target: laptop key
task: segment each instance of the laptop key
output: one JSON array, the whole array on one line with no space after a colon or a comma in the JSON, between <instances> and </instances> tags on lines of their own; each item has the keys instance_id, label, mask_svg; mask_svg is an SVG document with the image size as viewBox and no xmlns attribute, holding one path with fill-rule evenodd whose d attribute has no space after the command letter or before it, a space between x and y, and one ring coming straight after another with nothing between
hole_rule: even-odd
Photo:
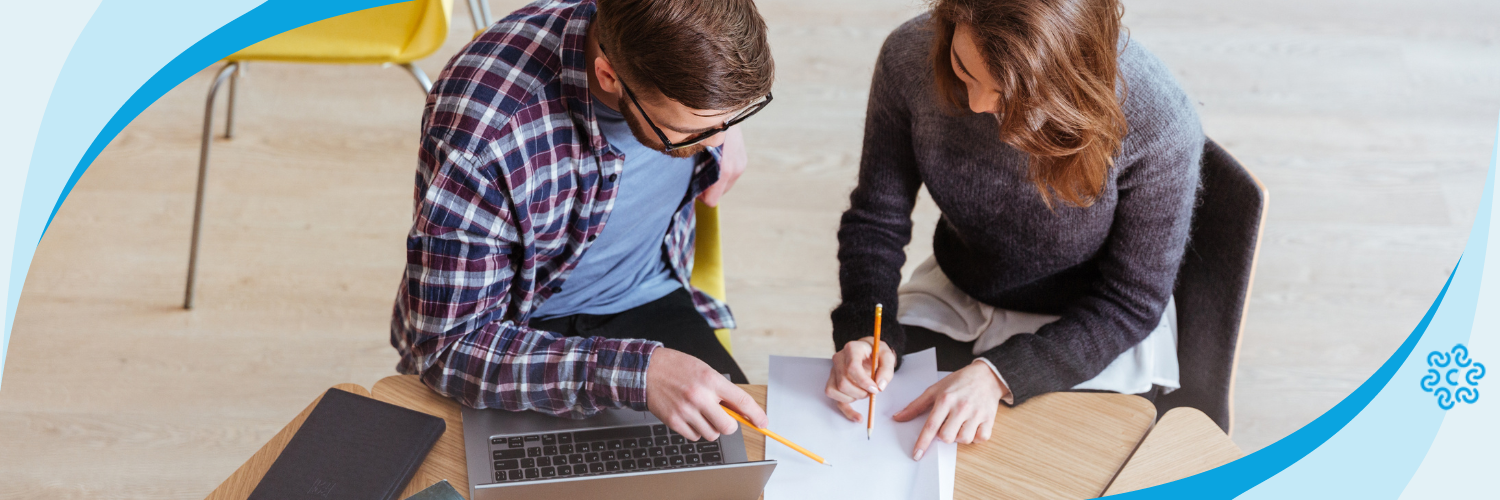
<instances>
[{"instance_id":1,"label":"laptop key","mask_svg":"<svg viewBox=\"0 0 1500 500\"><path fill-rule=\"evenodd\" d=\"M625 460L621 462L622 469L627 471L631 471L636 469L636 465L635 461L631 460Z\"/></svg>"},{"instance_id":2,"label":"laptop key","mask_svg":"<svg viewBox=\"0 0 1500 500\"><path fill-rule=\"evenodd\" d=\"M542 455L542 449L539 447L532 447L526 449L528 457L534 457L532 458L538 457Z\"/></svg>"},{"instance_id":3,"label":"laptop key","mask_svg":"<svg viewBox=\"0 0 1500 500\"><path fill-rule=\"evenodd\" d=\"M669 457L669 465L674 466L680 466L685 465L685 461L684 457L679 455L680 456L673 456Z\"/></svg>"},{"instance_id":4,"label":"laptop key","mask_svg":"<svg viewBox=\"0 0 1500 500\"><path fill-rule=\"evenodd\" d=\"M607 461L611 461L616 460L616 451L607 451L602 454L603 460Z\"/></svg>"},{"instance_id":5,"label":"laptop key","mask_svg":"<svg viewBox=\"0 0 1500 500\"><path fill-rule=\"evenodd\" d=\"M520 460L521 468L530 468L537 467L535 459L531 458L525 458Z\"/></svg>"},{"instance_id":6,"label":"laptop key","mask_svg":"<svg viewBox=\"0 0 1500 500\"><path fill-rule=\"evenodd\" d=\"M595 452L591 452L584 455L586 462L600 462L600 454Z\"/></svg>"},{"instance_id":7,"label":"laptop key","mask_svg":"<svg viewBox=\"0 0 1500 500\"><path fill-rule=\"evenodd\" d=\"M557 435L557 440L559 444L572 444L572 435L567 433Z\"/></svg>"},{"instance_id":8,"label":"laptop key","mask_svg":"<svg viewBox=\"0 0 1500 500\"><path fill-rule=\"evenodd\" d=\"M653 447L649 449L649 457L660 457L665 456L665 452L664 448L660 447Z\"/></svg>"},{"instance_id":9,"label":"laptop key","mask_svg":"<svg viewBox=\"0 0 1500 500\"><path fill-rule=\"evenodd\" d=\"M506 440L505 438L500 438L496 437L498 438L492 438L491 442L493 446L494 445L498 445L503 444L507 441Z\"/></svg>"},{"instance_id":10,"label":"laptop key","mask_svg":"<svg viewBox=\"0 0 1500 500\"><path fill-rule=\"evenodd\" d=\"M685 437L680 435L674 434L670 438L672 444L680 445L686 443Z\"/></svg>"},{"instance_id":11,"label":"laptop key","mask_svg":"<svg viewBox=\"0 0 1500 500\"><path fill-rule=\"evenodd\" d=\"M639 469L648 469L652 467L652 460L645 458L641 458L636 460L637 465Z\"/></svg>"},{"instance_id":12,"label":"laptop key","mask_svg":"<svg viewBox=\"0 0 1500 500\"><path fill-rule=\"evenodd\" d=\"M507 472L509 480L518 480L523 479L523 471L519 469L514 469L516 470L511 470Z\"/></svg>"},{"instance_id":13,"label":"laptop key","mask_svg":"<svg viewBox=\"0 0 1500 500\"><path fill-rule=\"evenodd\" d=\"M535 468L529 468L524 470L525 478L530 479L534 479L539 478L540 474L539 469Z\"/></svg>"},{"instance_id":14,"label":"laptop key","mask_svg":"<svg viewBox=\"0 0 1500 500\"><path fill-rule=\"evenodd\" d=\"M579 475L588 474L589 470L588 466L583 464L578 464L573 466L573 472L575 475Z\"/></svg>"},{"instance_id":15,"label":"laptop key","mask_svg":"<svg viewBox=\"0 0 1500 500\"><path fill-rule=\"evenodd\" d=\"M541 439L543 445L553 445L557 444L556 437L555 435L549 435L543 435Z\"/></svg>"},{"instance_id":16,"label":"laptop key","mask_svg":"<svg viewBox=\"0 0 1500 500\"><path fill-rule=\"evenodd\" d=\"M665 446L670 444L670 438L667 436L658 436L654 438L654 444L657 446Z\"/></svg>"},{"instance_id":17,"label":"laptop key","mask_svg":"<svg viewBox=\"0 0 1500 500\"><path fill-rule=\"evenodd\" d=\"M604 462L606 472L615 472L621 470L621 466L620 462L616 461Z\"/></svg>"},{"instance_id":18,"label":"laptop key","mask_svg":"<svg viewBox=\"0 0 1500 500\"><path fill-rule=\"evenodd\" d=\"M556 477L557 474L555 469L552 467L545 467L541 469L541 477L546 478Z\"/></svg>"},{"instance_id":19,"label":"laptop key","mask_svg":"<svg viewBox=\"0 0 1500 500\"><path fill-rule=\"evenodd\" d=\"M563 444L558 446L559 454L571 454L575 452L572 444Z\"/></svg>"},{"instance_id":20,"label":"laptop key","mask_svg":"<svg viewBox=\"0 0 1500 500\"><path fill-rule=\"evenodd\" d=\"M680 451L678 446L666 446L665 451L666 455L679 455Z\"/></svg>"},{"instance_id":21,"label":"laptop key","mask_svg":"<svg viewBox=\"0 0 1500 500\"><path fill-rule=\"evenodd\" d=\"M522 437L512 437L507 440L508 448L520 448L524 447L524 441Z\"/></svg>"},{"instance_id":22,"label":"laptop key","mask_svg":"<svg viewBox=\"0 0 1500 500\"><path fill-rule=\"evenodd\" d=\"M628 449L637 447L637 440L633 438L629 438L631 439L626 439L622 440L622 447Z\"/></svg>"},{"instance_id":23,"label":"laptop key","mask_svg":"<svg viewBox=\"0 0 1500 500\"><path fill-rule=\"evenodd\" d=\"M528 435L523 437L526 442L534 442L539 441L540 437L539 435Z\"/></svg>"},{"instance_id":24,"label":"laptop key","mask_svg":"<svg viewBox=\"0 0 1500 500\"><path fill-rule=\"evenodd\" d=\"M622 440L612 440L607 443L607 449L612 450L618 450L622 448Z\"/></svg>"},{"instance_id":25,"label":"laptop key","mask_svg":"<svg viewBox=\"0 0 1500 500\"><path fill-rule=\"evenodd\" d=\"M589 443L579 443L573 446L576 453L583 453L591 451Z\"/></svg>"},{"instance_id":26,"label":"laptop key","mask_svg":"<svg viewBox=\"0 0 1500 500\"><path fill-rule=\"evenodd\" d=\"M523 449L505 449L503 450L497 450L492 453L493 459L495 460L516 459L523 458L527 455Z\"/></svg>"},{"instance_id":27,"label":"laptop key","mask_svg":"<svg viewBox=\"0 0 1500 500\"><path fill-rule=\"evenodd\" d=\"M503 460L493 462L494 469L502 471L520 468L518 460L513 459L509 460Z\"/></svg>"},{"instance_id":28,"label":"laptop key","mask_svg":"<svg viewBox=\"0 0 1500 500\"><path fill-rule=\"evenodd\" d=\"M716 464L722 462L722 457L720 453L716 452L711 452L703 455L704 463L709 464Z\"/></svg>"},{"instance_id":29,"label":"laptop key","mask_svg":"<svg viewBox=\"0 0 1500 500\"><path fill-rule=\"evenodd\" d=\"M689 455L685 455L685 460L687 464L692 465L701 464L701 456L694 454Z\"/></svg>"},{"instance_id":30,"label":"laptop key","mask_svg":"<svg viewBox=\"0 0 1500 500\"><path fill-rule=\"evenodd\" d=\"M590 473L599 473L604 472L605 468L604 463L600 462L594 462L588 464L588 468Z\"/></svg>"},{"instance_id":31,"label":"laptop key","mask_svg":"<svg viewBox=\"0 0 1500 500\"><path fill-rule=\"evenodd\" d=\"M572 475L572 466L562 466L557 468L557 472L559 476L568 476Z\"/></svg>"},{"instance_id":32,"label":"laptop key","mask_svg":"<svg viewBox=\"0 0 1500 500\"><path fill-rule=\"evenodd\" d=\"M558 447L554 445L544 445L542 448L544 455L558 455Z\"/></svg>"},{"instance_id":33,"label":"laptop key","mask_svg":"<svg viewBox=\"0 0 1500 500\"><path fill-rule=\"evenodd\" d=\"M573 454L568 457L568 463L573 464L580 464L584 463L584 455L580 454Z\"/></svg>"},{"instance_id":34,"label":"laptop key","mask_svg":"<svg viewBox=\"0 0 1500 500\"><path fill-rule=\"evenodd\" d=\"M500 471L495 473L495 482L505 482L507 479L507 475L505 471Z\"/></svg>"},{"instance_id":35,"label":"laptop key","mask_svg":"<svg viewBox=\"0 0 1500 500\"><path fill-rule=\"evenodd\" d=\"M605 451L607 448L604 441L596 441L591 443L591 449L594 451Z\"/></svg>"},{"instance_id":36,"label":"laptop key","mask_svg":"<svg viewBox=\"0 0 1500 500\"><path fill-rule=\"evenodd\" d=\"M666 457L656 457L652 459L652 463L654 467L661 468L667 467L670 463Z\"/></svg>"},{"instance_id":37,"label":"laptop key","mask_svg":"<svg viewBox=\"0 0 1500 500\"><path fill-rule=\"evenodd\" d=\"M718 442L707 442L705 443L701 443L696 445L697 451L701 453L709 452L713 452L720 451Z\"/></svg>"},{"instance_id":38,"label":"laptop key","mask_svg":"<svg viewBox=\"0 0 1500 500\"><path fill-rule=\"evenodd\" d=\"M537 466L547 467L551 466L552 463L549 457L544 456L536 459Z\"/></svg>"},{"instance_id":39,"label":"laptop key","mask_svg":"<svg viewBox=\"0 0 1500 500\"><path fill-rule=\"evenodd\" d=\"M654 435L666 435L668 431L666 425L652 425L652 431Z\"/></svg>"}]
</instances>

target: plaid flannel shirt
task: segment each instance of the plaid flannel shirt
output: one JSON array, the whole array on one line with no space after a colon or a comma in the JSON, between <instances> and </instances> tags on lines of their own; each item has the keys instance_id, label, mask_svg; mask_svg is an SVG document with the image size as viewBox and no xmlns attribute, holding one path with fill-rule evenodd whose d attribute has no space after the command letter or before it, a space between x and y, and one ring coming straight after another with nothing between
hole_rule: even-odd
<instances>
[{"instance_id":1,"label":"plaid flannel shirt","mask_svg":"<svg viewBox=\"0 0 1500 500\"><path fill-rule=\"evenodd\" d=\"M594 116L586 71L585 41L596 7L593 0L540 0L517 11L486 30L454 57L435 81L424 110L412 229L407 240L407 263L394 308L391 341L400 354L399 372L418 375L431 388L472 407L528 410L579 417L617 406L646 411L645 374L657 341L567 337L526 327L533 312L560 288L607 221L614 206L623 157L607 144ZM714 329L735 327L727 305L690 286L695 224L693 199L718 179L718 149L699 155L692 179L662 243L674 277L691 293L697 309Z\"/></svg>"}]
</instances>

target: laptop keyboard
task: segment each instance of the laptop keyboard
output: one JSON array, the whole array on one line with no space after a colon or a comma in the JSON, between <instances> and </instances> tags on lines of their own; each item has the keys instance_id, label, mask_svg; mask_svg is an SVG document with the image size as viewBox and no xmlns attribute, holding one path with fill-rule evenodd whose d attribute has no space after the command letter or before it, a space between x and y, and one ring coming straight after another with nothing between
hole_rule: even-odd
<instances>
[{"instance_id":1,"label":"laptop keyboard","mask_svg":"<svg viewBox=\"0 0 1500 500\"><path fill-rule=\"evenodd\" d=\"M510 482L626 472L632 472L720 464L724 463L719 441L690 441L662 424L590 430L492 437L491 445L495 482Z\"/></svg>"}]
</instances>

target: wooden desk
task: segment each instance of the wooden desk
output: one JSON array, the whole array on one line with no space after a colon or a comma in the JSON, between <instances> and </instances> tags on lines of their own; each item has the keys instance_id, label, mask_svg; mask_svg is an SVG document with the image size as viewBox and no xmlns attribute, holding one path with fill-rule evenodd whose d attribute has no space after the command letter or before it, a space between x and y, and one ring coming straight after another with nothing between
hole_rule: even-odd
<instances>
[{"instance_id":1,"label":"wooden desk","mask_svg":"<svg viewBox=\"0 0 1500 500\"><path fill-rule=\"evenodd\" d=\"M1129 492L1173 481L1215 468L1241 458L1245 455L1214 422L1199 410L1184 407L1169 410L1152 429L1107 490L1107 495Z\"/></svg>"},{"instance_id":2,"label":"wooden desk","mask_svg":"<svg viewBox=\"0 0 1500 500\"><path fill-rule=\"evenodd\" d=\"M1135 396L1095 393L1057 393L1036 397L1016 409L1002 406L996 418L995 435L987 444L960 445L955 483L955 499L994 498L1091 498L1102 492L1151 426L1156 411L1149 401ZM445 478L467 496L468 480L464 460L462 423L458 403L429 391L415 376L393 376L380 380L369 393L349 383L336 387L444 418L448 427L400 498L403 498ZM208 497L212 500L237 500L246 498L314 406L310 405ZM764 457L764 438L755 432L745 432L747 458L758 461ZM746 384L743 388L764 405L766 387Z\"/></svg>"}]
</instances>

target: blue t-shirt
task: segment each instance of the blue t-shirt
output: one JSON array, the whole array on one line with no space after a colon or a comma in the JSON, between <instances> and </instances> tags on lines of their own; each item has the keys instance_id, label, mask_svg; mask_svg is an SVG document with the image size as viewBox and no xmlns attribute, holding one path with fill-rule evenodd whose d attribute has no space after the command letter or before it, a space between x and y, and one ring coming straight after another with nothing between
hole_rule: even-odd
<instances>
[{"instance_id":1,"label":"blue t-shirt","mask_svg":"<svg viewBox=\"0 0 1500 500\"><path fill-rule=\"evenodd\" d=\"M674 158L641 144L632 133L621 114L595 99L593 103L594 112L606 141L624 157L615 204L598 238L591 243L567 278L561 291L545 301L533 316L542 319L579 314L614 314L640 306L665 296L682 286L672 275L665 256L664 239L672 218L687 194L695 164L693 158Z\"/></svg>"}]
</instances>

